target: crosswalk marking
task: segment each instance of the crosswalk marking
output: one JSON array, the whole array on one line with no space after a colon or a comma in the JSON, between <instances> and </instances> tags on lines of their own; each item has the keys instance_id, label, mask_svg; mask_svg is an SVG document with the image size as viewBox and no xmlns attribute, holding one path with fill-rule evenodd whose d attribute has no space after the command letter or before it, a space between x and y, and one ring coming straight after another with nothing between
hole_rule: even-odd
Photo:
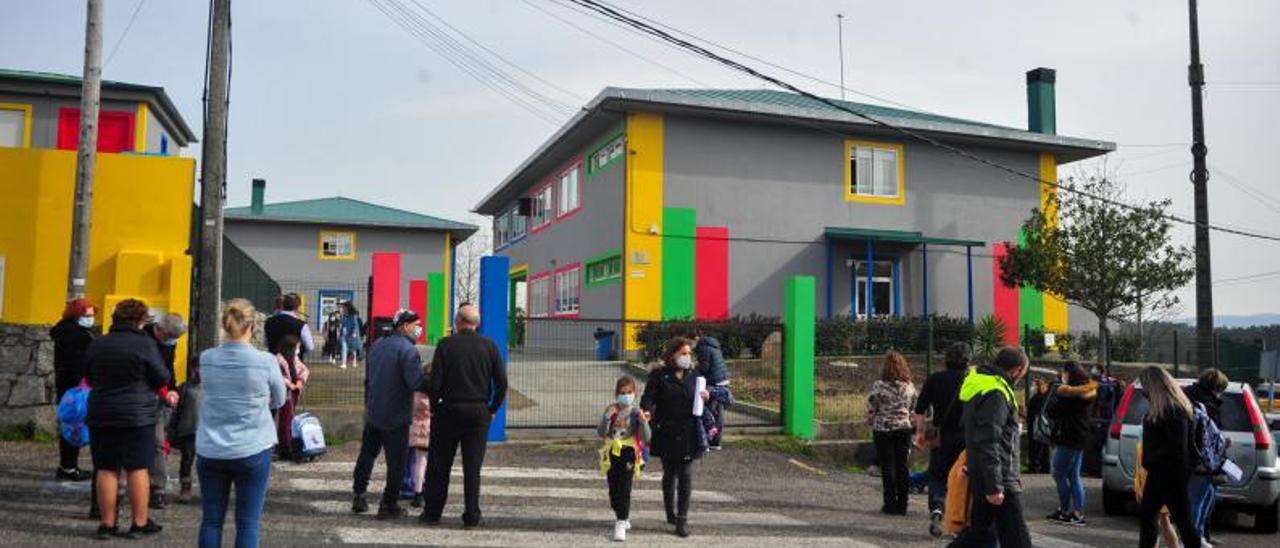
<instances>
[{"instance_id":1,"label":"crosswalk marking","mask_svg":"<svg viewBox=\"0 0 1280 548\"><path fill-rule=\"evenodd\" d=\"M514 497L600 500L606 496L607 490L603 484L595 488L584 488L525 486L497 484L482 486L482 495L493 497ZM352 481L345 479L294 478L288 481L290 488L295 491L314 492L350 492ZM694 491L692 500L699 501L725 503L739 503L736 497L717 491ZM633 493L632 500L650 502L663 500L661 490L651 489L635 489ZM461 482L450 482L450 493L461 493L462 488Z\"/></svg>"},{"instance_id":2,"label":"crosswalk marking","mask_svg":"<svg viewBox=\"0 0 1280 548\"><path fill-rule=\"evenodd\" d=\"M482 477L486 479L535 479L558 480L604 481L604 475L595 470L534 467L527 468L511 467L493 467L485 466L482 471ZM336 462L318 462L301 465L277 465L276 471L288 473L342 473L351 474L355 466L354 462ZM660 472L641 474L639 481L655 482L660 481ZM386 466L379 462L374 468L374 476L382 475ZM462 476L461 466L456 465L451 473L455 476Z\"/></svg>"},{"instance_id":3,"label":"crosswalk marking","mask_svg":"<svg viewBox=\"0 0 1280 548\"><path fill-rule=\"evenodd\" d=\"M482 510L485 518L506 519L524 519L610 523L615 519L613 512L605 507L576 508L503 505L483 505ZM694 514L698 522L728 525L780 527L795 527L808 526L807 522L772 512L736 512L699 510ZM351 514L351 503L346 500L310 501L309 506L319 512L326 514ZM665 513L658 510L632 510L630 517L635 524L665 524ZM449 504L445 510L445 515L460 515L462 511L461 505Z\"/></svg>"},{"instance_id":4,"label":"crosswalk marking","mask_svg":"<svg viewBox=\"0 0 1280 548\"><path fill-rule=\"evenodd\" d=\"M562 547L566 546L617 547L617 543L612 543L603 528L600 534L563 533L528 531L504 531L481 529L472 531L444 528L425 529L341 527L336 530L339 541L345 543L360 544L416 546L461 546L500 547L519 546L523 548ZM664 528L660 530L634 529L629 533L629 542L638 542L647 548L672 546L683 547L704 545L711 539L717 546L756 547L821 548L838 546L848 548L874 548L875 545L838 537L768 536L728 536L677 538Z\"/></svg>"},{"instance_id":5,"label":"crosswalk marking","mask_svg":"<svg viewBox=\"0 0 1280 548\"><path fill-rule=\"evenodd\" d=\"M1090 548L1088 545L1077 543L1049 536L1036 533L1031 533L1032 544L1037 547L1044 548Z\"/></svg>"}]
</instances>

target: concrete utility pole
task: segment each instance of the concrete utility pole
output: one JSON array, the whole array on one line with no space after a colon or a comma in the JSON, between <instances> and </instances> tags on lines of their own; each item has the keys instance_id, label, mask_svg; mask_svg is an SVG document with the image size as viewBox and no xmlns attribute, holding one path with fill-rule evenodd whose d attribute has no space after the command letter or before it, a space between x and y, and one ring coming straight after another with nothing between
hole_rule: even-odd
<instances>
[{"instance_id":1,"label":"concrete utility pole","mask_svg":"<svg viewBox=\"0 0 1280 548\"><path fill-rule=\"evenodd\" d=\"M67 300L84 297L86 293L87 264L88 260L94 173L96 161L100 99L102 45L102 0L87 0L84 65L82 79L79 137L77 153L77 165L72 220L67 293Z\"/></svg>"},{"instance_id":2,"label":"concrete utility pole","mask_svg":"<svg viewBox=\"0 0 1280 548\"><path fill-rule=\"evenodd\" d=\"M1190 48L1190 62L1188 73L1191 96L1193 143L1191 150L1194 162L1191 177L1194 189L1195 245L1196 328L1197 332L1197 361L1202 369L1216 367L1216 360L1212 290L1209 220L1207 200L1207 183L1209 178L1206 166L1207 148L1205 144L1203 109L1204 68L1200 61L1197 0L1189 0Z\"/></svg>"},{"instance_id":3,"label":"concrete utility pole","mask_svg":"<svg viewBox=\"0 0 1280 548\"><path fill-rule=\"evenodd\" d=\"M839 54L841 99L845 100L845 84L844 63L845 59L843 49L843 14L838 13L836 16L838 24L838 44Z\"/></svg>"},{"instance_id":4,"label":"concrete utility pole","mask_svg":"<svg viewBox=\"0 0 1280 548\"><path fill-rule=\"evenodd\" d=\"M223 206L225 197L227 112L229 87L230 23L230 0L211 0L212 4L206 90L201 169L201 209L200 248L196 318L196 350L200 351L215 346L218 336L221 301Z\"/></svg>"}]
</instances>

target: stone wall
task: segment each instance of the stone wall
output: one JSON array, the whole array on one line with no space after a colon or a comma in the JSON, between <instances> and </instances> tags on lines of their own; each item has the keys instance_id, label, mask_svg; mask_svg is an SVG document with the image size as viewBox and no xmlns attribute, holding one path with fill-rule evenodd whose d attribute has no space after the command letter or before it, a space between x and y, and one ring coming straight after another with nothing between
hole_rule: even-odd
<instances>
[{"instance_id":1,"label":"stone wall","mask_svg":"<svg viewBox=\"0 0 1280 548\"><path fill-rule=\"evenodd\" d=\"M33 423L39 428L51 432L55 430L55 413L53 344L49 336L49 325L21 325L0 323L0 427L5 426Z\"/></svg>"}]
</instances>

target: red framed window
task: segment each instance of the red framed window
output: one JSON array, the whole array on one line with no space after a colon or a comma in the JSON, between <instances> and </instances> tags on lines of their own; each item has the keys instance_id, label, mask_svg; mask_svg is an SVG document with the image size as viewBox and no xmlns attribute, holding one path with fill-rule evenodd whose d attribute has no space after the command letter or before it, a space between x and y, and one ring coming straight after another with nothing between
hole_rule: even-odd
<instances>
[{"instance_id":1,"label":"red framed window","mask_svg":"<svg viewBox=\"0 0 1280 548\"><path fill-rule=\"evenodd\" d=\"M553 315L559 317L575 317L580 314L581 294L581 264L573 264L554 271L553 297L552 310Z\"/></svg>"},{"instance_id":2,"label":"red framed window","mask_svg":"<svg viewBox=\"0 0 1280 548\"><path fill-rule=\"evenodd\" d=\"M550 315L552 310L551 291L551 286L552 276L550 272L540 274L530 277L526 283L527 289L527 305L529 309L529 317L545 317Z\"/></svg>"},{"instance_id":3,"label":"red framed window","mask_svg":"<svg viewBox=\"0 0 1280 548\"><path fill-rule=\"evenodd\" d=\"M113 153L133 151L135 130L134 113L125 111L112 111L102 110L99 114L99 124L97 150L104 153ZM74 150L78 149L80 108L66 107L59 109L57 148L64 150Z\"/></svg>"},{"instance_id":4,"label":"red framed window","mask_svg":"<svg viewBox=\"0 0 1280 548\"><path fill-rule=\"evenodd\" d=\"M554 184L548 182L538 188L530 195L532 199L532 205L529 224L529 233L536 233L544 229L551 224L555 216Z\"/></svg>"},{"instance_id":5,"label":"red framed window","mask_svg":"<svg viewBox=\"0 0 1280 548\"><path fill-rule=\"evenodd\" d=\"M555 179L557 199L557 220L561 219L579 211L582 207L581 196L582 164L581 160L577 160L570 166L562 171Z\"/></svg>"}]
</instances>

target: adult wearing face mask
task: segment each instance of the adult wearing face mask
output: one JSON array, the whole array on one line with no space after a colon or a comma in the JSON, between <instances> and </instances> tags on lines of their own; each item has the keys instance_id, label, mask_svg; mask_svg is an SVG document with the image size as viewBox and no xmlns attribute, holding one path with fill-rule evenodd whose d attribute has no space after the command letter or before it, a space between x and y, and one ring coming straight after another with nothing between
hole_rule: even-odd
<instances>
[{"instance_id":1,"label":"adult wearing face mask","mask_svg":"<svg viewBox=\"0 0 1280 548\"><path fill-rule=\"evenodd\" d=\"M703 455L703 449L698 442L697 429L701 423L693 413L696 398L706 400L710 397L706 390L698 391L697 380L701 375L693 368L692 341L677 336L666 343L662 358L662 366L650 372L641 401L641 408L651 414L652 441L650 452L662 460L663 470L662 484L664 505L668 523L675 525L677 536L688 537L687 519L692 489L692 463Z\"/></svg>"},{"instance_id":2,"label":"adult wearing face mask","mask_svg":"<svg viewBox=\"0 0 1280 548\"><path fill-rule=\"evenodd\" d=\"M50 337L54 343L54 367L56 396L58 402L68 390L78 385L85 376L85 354L95 335L92 330L95 320L96 305L88 299L80 298L68 302L61 320L50 329ZM59 436L59 465L55 478L65 481L85 481L91 478L91 473L79 468L78 463L80 448L71 445Z\"/></svg>"},{"instance_id":3,"label":"adult wearing face mask","mask_svg":"<svg viewBox=\"0 0 1280 548\"><path fill-rule=\"evenodd\" d=\"M377 515L378 519L394 519L403 516L405 512L398 502L409 445L409 432L413 414L414 391L423 381L423 365L414 344L423 330L419 315L412 310L400 309L393 317L393 332L377 341L370 350L367 361L368 367L365 382L366 413L360 451L354 471L352 512L363 513L369 509L365 495L375 461L380 451L385 449L386 481Z\"/></svg>"},{"instance_id":4,"label":"adult wearing face mask","mask_svg":"<svg viewBox=\"0 0 1280 548\"><path fill-rule=\"evenodd\" d=\"M167 467L165 450L166 430L171 411L178 403L178 395L174 364L176 347L180 337L188 330L182 316L171 313L143 326L143 331L153 339L169 376L169 383L160 390L160 398L156 410L156 454L149 471L151 491L150 498L150 507L154 509L162 509L166 507L165 491L167 484Z\"/></svg>"}]
</instances>

